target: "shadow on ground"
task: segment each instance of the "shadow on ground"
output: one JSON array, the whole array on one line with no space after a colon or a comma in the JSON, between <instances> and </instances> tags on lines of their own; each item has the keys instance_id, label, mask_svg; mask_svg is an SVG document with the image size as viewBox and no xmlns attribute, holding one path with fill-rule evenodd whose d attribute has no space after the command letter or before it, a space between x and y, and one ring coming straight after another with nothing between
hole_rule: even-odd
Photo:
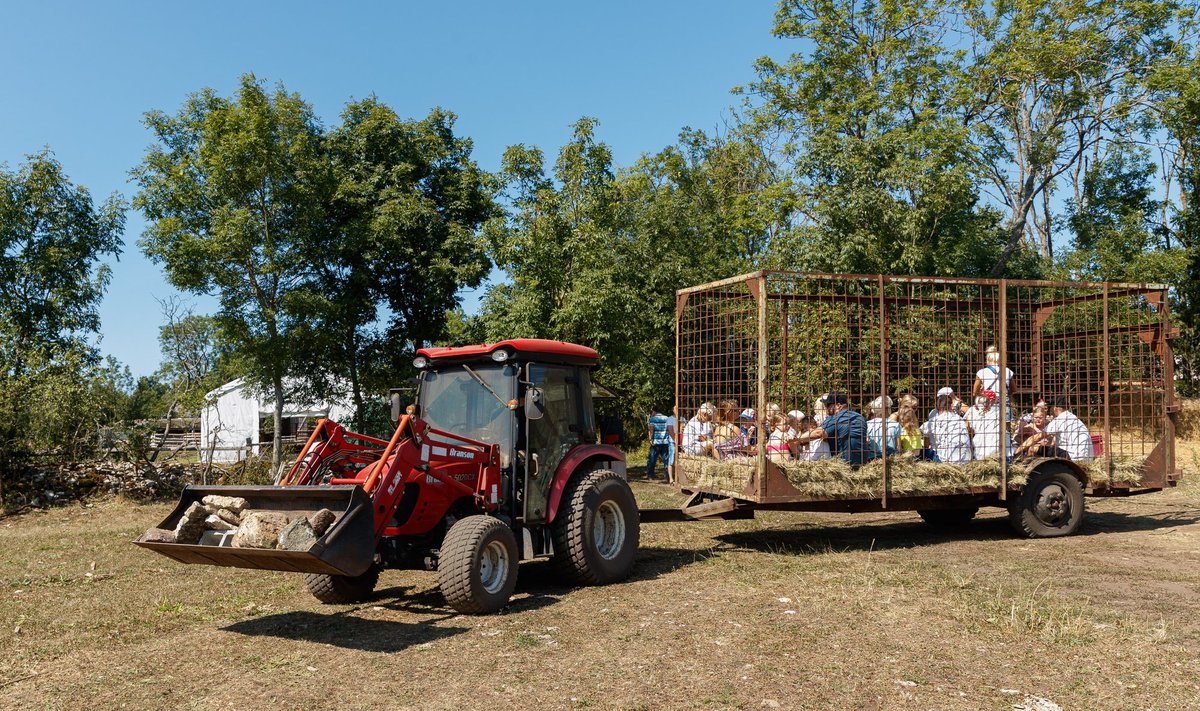
<instances>
[{"instance_id":1,"label":"shadow on ground","mask_svg":"<svg viewBox=\"0 0 1200 711\"><path fill-rule=\"evenodd\" d=\"M265 636L327 644L348 649L372 652L394 653L412 646L452 636L469 631L466 627L436 625L449 616L410 623L357 617L352 609L327 614L305 611L294 611L248 619L223 627L226 631L252 636Z\"/></svg>"},{"instance_id":2,"label":"shadow on ground","mask_svg":"<svg viewBox=\"0 0 1200 711\"><path fill-rule=\"evenodd\" d=\"M880 550L909 548L965 541L1013 540L1015 536L1006 516L990 515L957 528L936 529L919 520L855 525L852 517L846 517L846 525L806 525L793 528L775 528L725 533L714 537L721 545L715 546L713 552L718 553L724 550L745 549L775 553L823 553L831 550ZM1074 536L1089 536L1108 533L1163 530L1200 523L1200 510L1173 510L1158 512L1087 512L1082 528Z\"/></svg>"}]
</instances>

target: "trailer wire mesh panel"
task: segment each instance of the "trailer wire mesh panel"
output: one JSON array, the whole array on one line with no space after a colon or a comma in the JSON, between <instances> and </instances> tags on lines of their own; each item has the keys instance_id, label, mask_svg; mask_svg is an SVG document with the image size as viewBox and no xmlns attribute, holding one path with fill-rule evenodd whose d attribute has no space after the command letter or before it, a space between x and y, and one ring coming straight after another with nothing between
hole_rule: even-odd
<instances>
[{"instance_id":1,"label":"trailer wire mesh panel","mask_svg":"<svg viewBox=\"0 0 1200 711\"><path fill-rule=\"evenodd\" d=\"M677 292L676 402L689 421L676 462L680 488L762 503L881 500L948 495L993 495L1002 500L1046 460L1062 461L1079 474L1092 494L1160 489L1175 482L1173 358L1166 286L1158 285L757 272Z\"/></svg>"}]
</instances>

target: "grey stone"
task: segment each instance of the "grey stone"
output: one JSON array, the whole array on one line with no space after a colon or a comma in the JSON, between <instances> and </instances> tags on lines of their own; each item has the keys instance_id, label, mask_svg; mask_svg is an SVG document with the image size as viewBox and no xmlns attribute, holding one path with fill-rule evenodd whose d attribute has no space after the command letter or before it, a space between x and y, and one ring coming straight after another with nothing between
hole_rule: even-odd
<instances>
[{"instance_id":1,"label":"grey stone","mask_svg":"<svg viewBox=\"0 0 1200 711\"><path fill-rule=\"evenodd\" d=\"M247 500L241 497L235 497L216 495L208 495L203 497L202 502L206 505L212 508L214 512L220 509L227 509L240 515L244 512L247 506Z\"/></svg>"},{"instance_id":2,"label":"grey stone","mask_svg":"<svg viewBox=\"0 0 1200 711\"><path fill-rule=\"evenodd\" d=\"M335 520L336 516L331 510L324 508L312 513L308 519L315 536L319 538L325 534L325 533Z\"/></svg>"},{"instance_id":3,"label":"grey stone","mask_svg":"<svg viewBox=\"0 0 1200 711\"><path fill-rule=\"evenodd\" d=\"M299 518L286 526L279 534L278 548L286 550L301 551L308 551L316 542L316 536L312 526L306 518Z\"/></svg>"},{"instance_id":4,"label":"grey stone","mask_svg":"<svg viewBox=\"0 0 1200 711\"><path fill-rule=\"evenodd\" d=\"M217 515L209 515L204 520L205 526L208 530L223 531L230 531L237 530L238 526L227 521Z\"/></svg>"},{"instance_id":5,"label":"grey stone","mask_svg":"<svg viewBox=\"0 0 1200 711\"><path fill-rule=\"evenodd\" d=\"M207 509L198 502L193 502L185 512L179 521L175 530L175 538L177 543L190 544L197 544L205 528L205 519L209 515Z\"/></svg>"},{"instance_id":6,"label":"grey stone","mask_svg":"<svg viewBox=\"0 0 1200 711\"><path fill-rule=\"evenodd\" d=\"M174 531L156 528L152 528L147 531L143 535L141 540L147 542L151 542L176 543L176 535Z\"/></svg>"},{"instance_id":7,"label":"grey stone","mask_svg":"<svg viewBox=\"0 0 1200 711\"><path fill-rule=\"evenodd\" d=\"M246 512L232 542L233 547L276 549L280 532L289 522L287 515L281 512L261 511Z\"/></svg>"},{"instance_id":8,"label":"grey stone","mask_svg":"<svg viewBox=\"0 0 1200 711\"><path fill-rule=\"evenodd\" d=\"M241 513L230 509L222 508L217 510L212 514L231 524L235 527L240 525L242 517Z\"/></svg>"}]
</instances>

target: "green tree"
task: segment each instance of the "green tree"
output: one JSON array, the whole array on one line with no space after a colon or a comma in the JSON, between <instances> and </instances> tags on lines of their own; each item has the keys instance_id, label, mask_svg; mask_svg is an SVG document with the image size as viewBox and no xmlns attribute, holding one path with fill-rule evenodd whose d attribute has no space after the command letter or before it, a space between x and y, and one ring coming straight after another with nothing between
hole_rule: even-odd
<instances>
[{"instance_id":1,"label":"green tree","mask_svg":"<svg viewBox=\"0 0 1200 711\"><path fill-rule=\"evenodd\" d=\"M152 110L144 121L157 139L133 174L140 188L134 203L150 221L140 243L148 257L164 266L169 282L185 292L216 295L220 303L216 318L224 337L242 357L252 382L269 388L274 400L273 467L279 467L285 377L294 363L288 337L305 316L290 308L290 302L310 276L315 248L327 235L327 205L334 186L333 173L324 148L322 130L309 104L280 86L269 92L253 75L245 75L234 98L226 98L207 88L190 96L175 116Z\"/></svg>"},{"instance_id":2,"label":"green tree","mask_svg":"<svg viewBox=\"0 0 1200 711\"><path fill-rule=\"evenodd\" d=\"M48 150L31 156L16 171L0 164L0 288L7 297L0 304L0 506L4 500L4 482L9 473L33 453L53 448L75 454L95 441L89 424L109 414L82 398L75 402L69 396L96 379L91 376L101 364L91 339L100 329L97 307L111 276L102 259L119 254L126 207L116 194L97 206L86 189L72 184L60 164Z\"/></svg>"},{"instance_id":3,"label":"green tree","mask_svg":"<svg viewBox=\"0 0 1200 711\"><path fill-rule=\"evenodd\" d=\"M376 389L395 383L396 373L409 370L412 350L444 336L447 312L457 306L460 288L478 286L491 266L478 228L495 213L490 177L471 159L472 142L454 134L455 115L437 108L421 121L400 119L392 109L373 98L349 104L342 113L342 123L328 135L328 143L337 183L330 209L331 233L313 262L315 273L303 293L303 309L314 316L297 337L312 361L309 373L324 372L335 382L348 378L357 410L364 408L363 385Z\"/></svg>"},{"instance_id":4,"label":"green tree","mask_svg":"<svg viewBox=\"0 0 1200 711\"><path fill-rule=\"evenodd\" d=\"M971 168L969 123L958 102L959 87L964 79L963 54L949 48L954 4L944 0L861 2L846 0L787 0L780 4L774 31L777 36L806 42L806 50L781 63L766 57L757 62L758 79L742 91L751 99L743 130L777 140L781 162L795 183L794 228L784 233L763 260L769 266L829 272L927 274L981 274L991 267L1002 245L997 212L980 206L977 180Z\"/></svg>"}]
</instances>

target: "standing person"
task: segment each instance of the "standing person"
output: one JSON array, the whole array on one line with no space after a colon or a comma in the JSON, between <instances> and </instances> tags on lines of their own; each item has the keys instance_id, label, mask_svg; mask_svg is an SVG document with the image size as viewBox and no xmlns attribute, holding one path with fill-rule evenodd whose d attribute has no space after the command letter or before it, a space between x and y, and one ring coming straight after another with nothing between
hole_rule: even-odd
<instances>
[{"instance_id":1,"label":"standing person","mask_svg":"<svg viewBox=\"0 0 1200 711\"><path fill-rule=\"evenodd\" d=\"M968 411L964 419L970 432L974 459L980 459L996 457L1001 453L1001 437L1005 440L1004 447L1006 457L1011 447L1006 429L1001 422L999 408L994 407L995 396L980 395L975 398L975 404Z\"/></svg>"},{"instance_id":2,"label":"standing person","mask_svg":"<svg viewBox=\"0 0 1200 711\"><path fill-rule=\"evenodd\" d=\"M661 456L663 463L663 480L668 479L669 473L671 449L675 436L675 426L672 419L662 414L660 407L654 407L647 421L647 430L650 447L647 462L646 479L654 480L654 472L657 461Z\"/></svg>"},{"instance_id":3,"label":"standing person","mask_svg":"<svg viewBox=\"0 0 1200 711\"><path fill-rule=\"evenodd\" d=\"M982 394L986 396L987 392L993 392L993 399L998 399L1000 390L999 355L998 349L994 346L989 346L986 351L985 360L985 367L977 372L972 394L976 397ZM1005 407L1005 421L1012 421L1011 396L1011 391L1014 373L1011 369L1005 368L1004 375Z\"/></svg>"},{"instance_id":4,"label":"standing person","mask_svg":"<svg viewBox=\"0 0 1200 711\"><path fill-rule=\"evenodd\" d=\"M852 466L857 467L881 456L866 435L866 422L862 415L849 409L847 394L839 392L832 392L825 398L826 406L826 417L820 426L801 436L800 441L809 442L819 439L827 440L834 455L840 457Z\"/></svg>"},{"instance_id":5,"label":"standing person","mask_svg":"<svg viewBox=\"0 0 1200 711\"><path fill-rule=\"evenodd\" d=\"M966 463L972 460L970 439L966 423L954 410L954 397L950 394L941 394L936 399L935 415L922 428L922 432L928 439L932 448L940 461L948 463Z\"/></svg>"},{"instance_id":6,"label":"standing person","mask_svg":"<svg viewBox=\"0 0 1200 711\"><path fill-rule=\"evenodd\" d=\"M706 402L701 405L696 414L684 427L682 441L682 452L692 455L703 455L712 453L713 443L713 428L711 422L716 412L716 408L713 404Z\"/></svg>"},{"instance_id":7,"label":"standing person","mask_svg":"<svg viewBox=\"0 0 1200 711\"><path fill-rule=\"evenodd\" d=\"M1075 414L1070 411L1066 398L1062 396L1057 396L1052 403L1053 418L1046 427L1046 432L1054 436L1056 445L1067 453L1072 460L1084 462L1094 459L1093 446L1088 428Z\"/></svg>"},{"instance_id":8,"label":"standing person","mask_svg":"<svg viewBox=\"0 0 1200 711\"><path fill-rule=\"evenodd\" d=\"M892 406L891 398L885 396L886 400L877 397L869 406L872 417L867 423L867 434L877 450L887 455L895 454L898 450L898 438L901 433L902 429L899 423L889 417L885 422L884 415L885 409L890 410Z\"/></svg>"}]
</instances>

